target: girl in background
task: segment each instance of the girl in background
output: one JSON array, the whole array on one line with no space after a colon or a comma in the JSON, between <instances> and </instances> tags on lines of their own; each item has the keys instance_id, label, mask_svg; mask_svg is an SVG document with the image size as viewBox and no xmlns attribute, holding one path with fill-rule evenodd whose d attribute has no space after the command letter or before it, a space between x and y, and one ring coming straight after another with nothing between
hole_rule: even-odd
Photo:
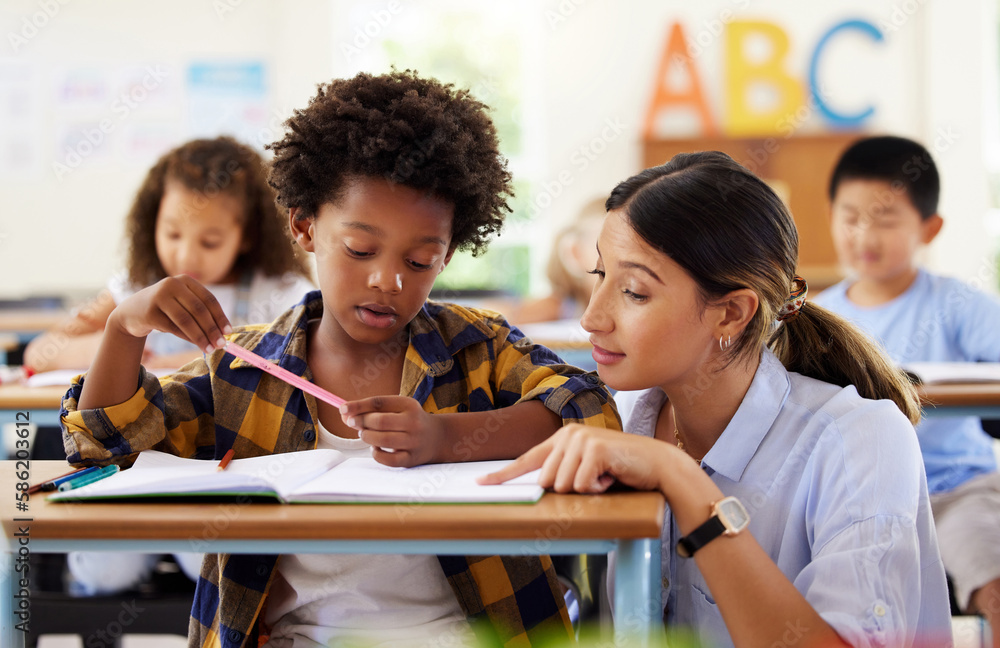
<instances>
[{"instance_id":1,"label":"girl in background","mask_svg":"<svg viewBox=\"0 0 1000 648\"><path fill-rule=\"evenodd\" d=\"M127 270L112 277L100 295L51 330L33 340L25 350L25 364L37 372L58 369L86 369L94 358L107 318L116 305L135 292L170 275L188 274L207 286L236 325L270 321L300 300L313 287L304 258L297 256L287 229L287 218L266 181L266 164L257 152L229 137L193 140L163 155L147 174L136 195L126 221L128 245ZM200 350L170 334L155 331L146 340L144 363L152 368L176 368L201 355Z\"/></svg>"}]
</instances>

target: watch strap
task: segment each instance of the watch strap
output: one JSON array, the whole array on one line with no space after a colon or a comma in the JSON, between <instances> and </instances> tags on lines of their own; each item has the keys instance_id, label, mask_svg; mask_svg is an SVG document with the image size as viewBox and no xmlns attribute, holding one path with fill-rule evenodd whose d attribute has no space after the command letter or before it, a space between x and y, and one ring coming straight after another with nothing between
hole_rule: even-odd
<instances>
[{"instance_id":1,"label":"watch strap","mask_svg":"<svg viewBox=\"0 0 1000 648\"><path fill-rule=\"evenodd\" d=\"M725 526L717 514L711 517L705 522L685 537L680 538L677 545L678 552L683 556L689 557L693 556L696 551L718 536L723 535L726 530Z\"/></svg>"}]
</instances>

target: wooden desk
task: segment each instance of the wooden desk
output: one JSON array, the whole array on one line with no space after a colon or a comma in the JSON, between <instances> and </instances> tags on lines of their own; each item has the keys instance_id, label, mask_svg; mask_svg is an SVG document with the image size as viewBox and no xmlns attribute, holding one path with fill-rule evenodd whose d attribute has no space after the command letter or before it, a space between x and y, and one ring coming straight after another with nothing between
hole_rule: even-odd
<instances>
[{"instance_id":1,"label":"wooden desk","mask_svg":"<svg viewBox=\"0 0 1000 648\"><path fill-rule=\"evenodd\" d=\"M1000 418L1000 383L971 383L967 384L947 384L925 385L918 387L925 417L956 416L975 416L983 418Z\"/></svg>"},{"instance_id":2,"label":"wooden desk","mask_svg":"<svg viewBox=\"0 0 1000 648\"><path fill-rule=\"evenodd\" d=\"M0 309L0 332L16 334L22 343L27 342L33 336L50 328L61 321L66 315L66 311L59 309Z\"/></svg>"},{"instance_id":3,"label":"wooden desk","mask_svg":"<svg viewBox=\"0 0 1000 648\"><path fill-rule=\"evenodd\" d=\"M5 537L0 614L2 625L1 646L23 646L24 634L16 630L19 586L16 558L21 550L19 530L27 527L27 552L106 551L264 553L404 553L427 554L572 554L617 551L615 609L628 611L629 630L657 627L660 622L660 536L665 503L660 493L634 492L599 495L565 495L546 493L536 505L451 505L447 506L291 504L51 503L35 493L28 501L28 511L18 511L15 500L15 461L4 461L0 474L0 507ZM55 461L30 462L30 484L67 472L67 463Z\"/></svg>"},{"instance_id":4,"label":"wooden desk","mask_svg":"<svg viewBox=\"0 0 1000 648\"><path fill-rule=\"evenodd\" d=\"M18 349L21 343L18 335L14 333L4 332L0 332L0 364L10 364L7 360L8 354Z\"/></svg>"},{"instance_id":5,"label":"wooden desk","mask_svg":"<svg viewBox=\"0 0 1000 648\"><path fill-rule=\"evenodd\" d=\"M40 425L58 426L61 400L70 386L29 387L15 384L13 385L0 385L0 425L17 420L23 420L23 416L17 419L18 412L28 412L30 422Z\"/></svg>"}]
</instances>

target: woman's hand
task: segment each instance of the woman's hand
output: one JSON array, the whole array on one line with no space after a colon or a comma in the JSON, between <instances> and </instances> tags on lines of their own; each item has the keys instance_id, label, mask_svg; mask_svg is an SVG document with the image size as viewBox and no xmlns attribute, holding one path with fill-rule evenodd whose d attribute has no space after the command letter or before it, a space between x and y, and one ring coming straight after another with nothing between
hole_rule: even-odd
<instances>
[{"instance_id":1,"label":"woman's hand","mask_svg":"<svg viewBox=\"0 0 1000 648\"><path fill-rule=\"evenodd\" d=\"M154 330L169 332L208 352L224 345L223 334L232 331L229 321L215 297L202 285L190 277L183 275L166 278L124 300L109 316L109 326L115 327L120 333L137 338L144 338Z\"/></svg>"},{"instance_id":2,"label":"woman's hand","mask_svg":"<svg viewBox=\"0 0 1000 648\"><path fill-rule=\"evenodd\" d=\"M376 396L346 403L340 408L341 416L345 424L360 431L358 436L373 447L373 457L383 465L408 467L434 462L444 443L444 430L441 417L425 412L417 400L403 396Z\"/></svg>"},{"instance_id":3,"label":"woman's hand","mask_svg":"<svg viewBox=\"0 0 1000 648\"><path fill-rule=\"evenodd\" d=\"M513 463L501 470L479 478L479 484L498 484L541 467L538 485L560 492L600 493L606 490L616 480L640 490L662 490L662 472L671 460L670 451L679 452L675 447L657 440L608 429L572 424L562 428L551 437L522 455Z\"/></svg>"}]
</instances>

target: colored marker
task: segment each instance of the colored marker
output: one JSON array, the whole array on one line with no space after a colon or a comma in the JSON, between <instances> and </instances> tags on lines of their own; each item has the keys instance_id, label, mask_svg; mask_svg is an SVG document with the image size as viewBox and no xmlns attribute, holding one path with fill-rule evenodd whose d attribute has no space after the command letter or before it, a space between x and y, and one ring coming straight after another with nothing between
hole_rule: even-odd
<instances>
[{"instance_id":1,"label":"colored marker","mask_svg":"<svg viewBox=\"0 0 1000 648\"><path fill-rule=\"evenodd\" d=\"M69 480L61 484L57 487L57 491L64 492L77 489L100 480L116 473L120 470L118 465L113 464L99 468L95 472Z\"/></svg>"},{"instance_id":2,"label":"colored marker","mask_svg":"<svg viewBox=\"0 0 1000 648\"><path fill-rule=\"evenodd\" d=\"M47 481L29 487L28 492L30 494L40 491L45 492L55 491L59 485L64 482L77 477L81 477L97 470L98 466L92 466L75 470Z\"/></svg>"},{"instance_id":3,"label":"colored marker","mask_svg":"<svg viewBox=\"0 0 1000 648\"><path fill-rule=\"evenodd\" d=\"M234 449L230 448L225 454L221 461L218 463L217 471L224 471L234 456Z\"/></svg>"},{"instance_id":4,"label":"colored marker","mask_svg":"<svg viewBox=\"0 0 1000 648\"><path fill-rule=\"evenodd\" d=\"M232 342L227 342L224 349L233 355L303 391L338 408L347 401L308 381L244 348Z\"/></svg>"}]
</instances>

